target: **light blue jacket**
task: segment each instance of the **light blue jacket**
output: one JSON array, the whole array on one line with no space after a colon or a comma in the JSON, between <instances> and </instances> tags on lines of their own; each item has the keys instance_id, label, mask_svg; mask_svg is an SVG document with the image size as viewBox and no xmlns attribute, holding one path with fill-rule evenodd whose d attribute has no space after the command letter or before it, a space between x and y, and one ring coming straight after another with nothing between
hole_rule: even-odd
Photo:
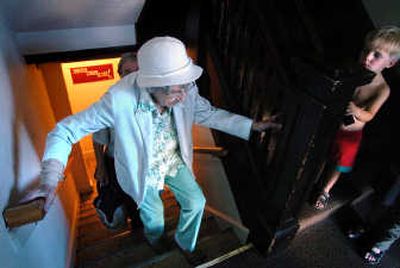
<instances>
[{"instance_id":1,"label":"light blue jacket","mask_svg":"<svg viewBox=\"0 0 400 268\"><path fill-rule=\"evenodd\" d=\"M152 121L152 114L140 108L139 103L148 103L152 101L147 91L139 88L136 84L137 73L132 73L119 81L98 101L85 110L62 120L56 126L48 135L43 160L56 159L66 165L73 144L79 141L82 137L107 127L113 128L115 132L114 157L117 176L119 183L123 190L133 198L139 206L144 198L146 186L145 175L151 162L153 144ZM185 164L192 170L193 149L192 134L192 125L197 124L226 132L244 139L248 139L251 131L252 120L246 117L230 113L224 110L215 108L204 98L199 95L197 86L193 83L184 102L176 104L173 108L173 113L178 135L181 156Z\"/></svg>"}]
</instances>

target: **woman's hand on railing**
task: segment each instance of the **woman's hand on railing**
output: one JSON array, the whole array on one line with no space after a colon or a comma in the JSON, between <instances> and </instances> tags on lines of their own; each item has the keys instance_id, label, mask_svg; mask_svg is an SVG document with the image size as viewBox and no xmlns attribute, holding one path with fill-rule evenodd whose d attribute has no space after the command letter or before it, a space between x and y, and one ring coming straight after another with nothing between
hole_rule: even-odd
<instances>
[{"instance_id":1,"label":"woman's hand on railing","mask_svg":"<svg viewBox=\"0 0 400 268\"><path fill-rule=\"evenodd\" d=\"M254 131L261 132L268 130L278 131L282 129L283 126L282 123L278 122L280 117L279 113L278 115L271 116L270 118L262 120L263 121L253 122L252 126L252 130Z\"/></svg>"},{"instance_id":2,"label":"woman's hand on railing","mask_svg":"<svg viewBox=\"0 0 400 268\"><path fill-rule=\"evenodd\" d=\"M225 157L228 153L228 151L222 147L210 146L194 146L194 151L195 153L210 154L217 157Z\"/></svg>"},{"instance_id":3,"label":"woman's hand on railing","mask_svg":"<svg viewBox=\"0 0 400 268\"><path fill-rule=\"evenodd\" d=\"M64 166L61 162L55 159L50 159L42 162L42 167L40 175L40 182L39 186L28 192L21 198L17 204L8 207L4 210L3 215L5 221L8 227L11 228L34 222L41 220L46 214L54 200L56 195L56 190L58 183L63 177Z\"/></svg>"},{"instance_id":4,"label":"woman's hand on railing","mask_svg":"<svg viewBox=\"0 0 400 268\"><path fill-rule=\"evenodd\" d=\"M43 208L46 214L49 209L49 208L54 200L54 199L56 195L56 185L42 184L40 186L28 192L18 203L19 204L25 204L40 199L44 199L44 203Z\"/></svg>"},{"instance_id":5,"label":"woman's hand on railing","mask_svg":"<svg viewBox=\"0 0 400 268\"><path fill-rule=\"evenodd\" d=\"M38 187L32 190L25 195L16 205L8 207L4 210L3 215L4 220L8 228L12 228L31 223L39 221L44 218L54 199L55 199L56 191L55 187L53 186L43 184Z\"/></svg>"},{"instance_id":6,"label":"woman's hand on railing","mask_svg":"<svg viewBox=\"0 0 400 268\"><path fill-rule=\"evenodd\" d=\"M56 189L59 181L61 181L64 177L64 166L59 160L55 159L48 159L43 161L41 166L40 181L40 186L29 193L24 199L31 200L38 198L45 198L45 203L44 208L45 212L47 212L54 199L56 193Z\"/></svg>"}]
</instances>

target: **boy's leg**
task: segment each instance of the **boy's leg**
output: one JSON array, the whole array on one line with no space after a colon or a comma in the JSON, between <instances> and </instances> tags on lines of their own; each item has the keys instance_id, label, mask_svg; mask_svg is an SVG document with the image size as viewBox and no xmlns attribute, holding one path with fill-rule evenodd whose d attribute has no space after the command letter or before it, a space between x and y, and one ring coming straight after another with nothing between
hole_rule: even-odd
<instances>
[{"instance_id":1,"label":"boy's leg","mask_svg":"<svg viewBox=\"0 0 400 268\"><path fill-rule=\"evenodd\" d=\"M158 243L164 232L164 210L162 200L160 196L160 191L155 188L149 187L146 189L145 198L142 203L140 207L140 211L139 212L141 220L144 226L144 233L146 237L150 244L154 245Z\"/></svg>"},{"instance_id":2,"label":"boy's leg","mask_svg":"<svg viewBox=\"0 0 400 268\"><path fill-rule=\"evenodd\" d=\"M362 139L362 131L345 131L339 130L336 136L335 141L335 150L336 166L331 172L327 182L323 189L323 193L329 194L331 190L338 180L342 172L343 173L347 173L351 171Z\"/></svg>"},{"instance_id":3,"label":"boy's leg","mask_svg":"<svg viewBox=\"0 0 400 268\"><path fill-rule=\"evenodd\" d=\"M342 173L335 169L334 169L331 174L331 175L328 180L324 188L323 187L323 192L324 192L329 194L331 190L338 180L341 174Z\"/></svg>"},{"instance_id":4,"label":"boy's leg","mask_svg":"<svg viewBox=\"0 0 400 268\"><path fill-rule=\"evenodd\" d=\"M338 180L341 174L338 170L334 169L330 174L330 175L327 182L320 193L318 194L317 199L315 202L314 207L317 209L324 209L328 203L328 202L330 198L330 191L336 183Z\"/></svg>"},{"instance_id":5,"label":"boy's leg","mask_svg":"<svg viewBox=\"0 0 400 268\"><path fill-rule=\"evenodd\" d=\"M180 213L179 220L175 236L175 240L182 250L190 252L194 251L196 245L198 234L202 219L203 212L205 204L205 198L203 193L189 169L185 165L185 167L180 168L175 177L171 177L167 176L165 182L174 194L176 199L180 206Z\"/></svg>"}]
</instances>

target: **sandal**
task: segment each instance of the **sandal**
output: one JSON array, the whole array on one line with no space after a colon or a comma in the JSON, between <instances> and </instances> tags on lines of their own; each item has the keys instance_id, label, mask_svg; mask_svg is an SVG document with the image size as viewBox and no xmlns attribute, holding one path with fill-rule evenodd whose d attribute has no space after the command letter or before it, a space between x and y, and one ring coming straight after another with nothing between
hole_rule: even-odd
<instances>
[{"instance_id":1,"label":"sandal","mask_svg":"<svg viewBox=\"0 0 400 268\"><path fill-rule=\"evenodd\" d=\"M369 264L370 264L374 265L379 264L382 259L384 255L384 251L382 251L378 248L374 247L372 249L367 252L366 253L364 256L364 260Z\"/></svg>"},{"instance_id":2,"label":"sandal","mask_svg":"<svg viewBox=\"0 0 400 268\"><path fill-rule=\"evenodd\" d=\"M330 197L329 193L325 192L321 192L318 197L314 205L314 209L315 208L319 210L325 209L329 201Z\"/></svg>"}]
</instances>

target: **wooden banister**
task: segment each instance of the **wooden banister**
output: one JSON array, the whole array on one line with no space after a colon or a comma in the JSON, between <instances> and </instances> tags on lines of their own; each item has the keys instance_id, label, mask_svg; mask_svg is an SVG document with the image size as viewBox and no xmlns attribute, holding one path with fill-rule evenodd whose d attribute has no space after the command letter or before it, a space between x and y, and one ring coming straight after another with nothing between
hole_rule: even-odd
<instances>
[{"instance_id":1,"label":"wooden banister","mask_svg":"<svg viewBox=\"0 0 400 268\"><path fill-rule=\"evenodd\" d=\"M228 151L222 147L212 146L194 146L194 151L195 153L210 154L214 156L221 157L223 157L227 155L228 153Z\"/></svg>"},{"instance_id":2,"label":"wooden banister","mask_svg":"<svg viewBox=\"0 0 400 268\"><path fill-rule=\"evenodd\" d=\"M28 202L9 207L4 210L3 215L4 220L8 228L12 228L31 223L39 221L44 218L45 214L46 214L45 209L45 201L46 201L44 197L40 197Z\"/></svg>"},{"instance_id":3,"label":"wooden banister","mask_svg":"<svg viewBox=\"0 0 400 268\"><path fill-rule=\"evenodd\" d=\"M58 183L57 187L48 189L39 187L29 192L24 196L20 200L17 204L10 205L4 209L3 214L3 218L5 223L8 228L13 228L17 227L42 220L45 216L50 207L55 199L58 192L59 187L63 185L64 177L63 181Z\"/></svg>"}]
</instances>

